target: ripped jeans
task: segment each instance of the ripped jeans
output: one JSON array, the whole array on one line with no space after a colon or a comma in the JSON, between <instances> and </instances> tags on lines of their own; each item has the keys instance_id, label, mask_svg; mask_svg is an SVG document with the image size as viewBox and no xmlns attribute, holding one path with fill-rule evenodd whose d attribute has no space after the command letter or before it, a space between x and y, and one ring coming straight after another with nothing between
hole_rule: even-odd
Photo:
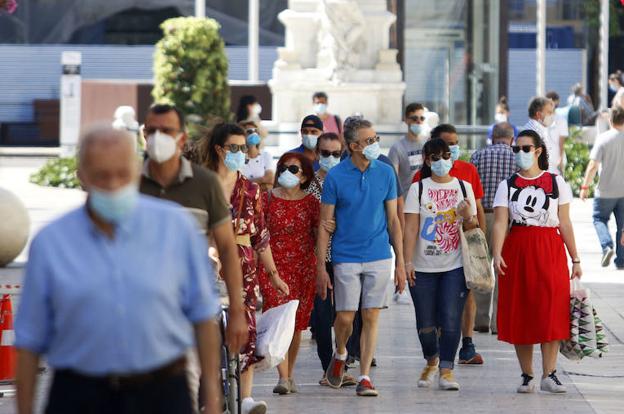
<instances>
[{"instance_id":1,"label":"ripped jeans","mask_svg":"<svg viewBox=\"0 0 624 414\"><path fill-rule=\"evenodd\" d=\"M416 272L415 286L409 288L414 303L418 333L425 359L430 359L439 355L440 368L453 369L456 354L461 337L461 328L462 314L468 291L465 281L463 268L461 267L450 271L435 273Z\"/></svg>"}]
</instances>

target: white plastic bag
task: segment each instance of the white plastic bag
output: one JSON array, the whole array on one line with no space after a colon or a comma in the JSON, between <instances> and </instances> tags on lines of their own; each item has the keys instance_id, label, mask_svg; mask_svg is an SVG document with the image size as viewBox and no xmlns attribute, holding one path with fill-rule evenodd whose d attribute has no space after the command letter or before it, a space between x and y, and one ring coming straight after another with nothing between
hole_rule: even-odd
<instances>
[{"instance_id":1,"label":"white plastic bag","mask_svg":"<svg viewBox=\"0 0 624 414\"><path fill-rule=\"evenodd\" d=\"M284 360L289 348L294 334L296 313L299 304L299 300L293 300L285 304L271 309L262 314L258 319L257 324L257 337L256 354L265 358L254 365L255 371L269 369L275 367Z\"/></svg>"}]
</instances>

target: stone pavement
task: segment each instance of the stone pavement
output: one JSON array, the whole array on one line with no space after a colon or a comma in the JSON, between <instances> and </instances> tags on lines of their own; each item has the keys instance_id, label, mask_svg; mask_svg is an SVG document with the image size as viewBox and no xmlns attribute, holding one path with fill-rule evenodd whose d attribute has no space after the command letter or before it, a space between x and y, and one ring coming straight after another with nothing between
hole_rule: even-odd
<instances>
[{"instance_id":1,"label":"stone pavement","mask_svg":"<svg viewBox=\"0 0 624 414\"><path fill-rule=\"evenodd\" d=\"M300 386L300 394L279 397L272 395L272 388L278 379L274 370L257 373L254 391L255 397L265 399L269 404L269 413L309 413L324 412L347 413L410 413L415 412L438 413L523 413L540 412L563 413L624 413L624 311L624 272L599 267L600 250L591 222L591 204L575 200L572 210L577 242L585 273L583 280L592 291L592 299L609 332L610 351L602 360L586 359L579 363L560 358L559 370L561 380L568 385L568 395L519 395L514 392L520 373L513 349L510 345L499 342L490 334L474 334L474 341L487 362L482 366L457 366L456 375L462 388L459 392L418 389L415 384L423 362L416 332L413 308L411 304L394 304L382 313L377 358L379 367L373 369L372 377L381 395L377 398L356 398L354 388L338 390L321 387L317 383L322 374L313 342L305 335L296 372L296 379ZM44 161L40 159L0 157L0 185L18 194L28 207L33 221L33 233L52 218L81 202L84 197L80 191L42 188L27 183L27 176ZM16 413L13 397L0 398L0 414ZM40 402L44 400L46 386L51 376L41 375ZM539 353L535 352L535 374L540 372ZM23 263L27 257L23 253L17 261ZM0 269L0 281L7 272ZM1 386L0 392L11 387Z\"/></svg>"}]
</instances>

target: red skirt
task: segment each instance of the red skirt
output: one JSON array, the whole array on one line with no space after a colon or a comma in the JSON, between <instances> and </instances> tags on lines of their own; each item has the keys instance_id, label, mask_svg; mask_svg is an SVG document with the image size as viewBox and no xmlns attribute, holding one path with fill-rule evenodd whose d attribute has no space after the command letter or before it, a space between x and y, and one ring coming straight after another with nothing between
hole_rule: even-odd
<instances>
[{"instance_id":1,"label":"red skirt","mask_svg":"<svg viewBox=\"0 0 624 414\"><path fill-rule=\"evenodd\" d=\"M522 345L546 343L551 341L568 339L570 334L570 281L566 255L563 239L556 228L514 226L503 245L502 256L508 267L504 270L506 275L499 275L498 318L498 339L513 344Z\"/></svg>"}]
</instances>

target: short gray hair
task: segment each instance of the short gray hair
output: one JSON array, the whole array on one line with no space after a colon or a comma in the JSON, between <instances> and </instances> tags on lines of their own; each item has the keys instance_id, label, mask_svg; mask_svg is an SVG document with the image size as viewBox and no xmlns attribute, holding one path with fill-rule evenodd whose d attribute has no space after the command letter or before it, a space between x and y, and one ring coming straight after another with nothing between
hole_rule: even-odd
<instances>
[{"instance_id":1,"label":"short gray hair","mask_svg":"<svg viewBox=\"0 0 624 414\"><path fill-rule=\"evenodd\" d=\"M503 139L513 139L515 134L514 133L514 128L510 123L506 122L500 122L502 123L497 123L494 127L492 131L492 141Z\"/></svg>"},{"instance_id":2,"label":"short gray hair","mask_svg":"<svg viewBox=\"0 0 624 414\"><path fill-rule=\"evenodd\" d=\"M361 129L372 128L372 123L361 116L351 116L344 120L343 130L343 134L347 145L353 142L357 142L357 131Z\"/></svg>"},{"instance_id":3,"label":"short gray hair","mask_svg":"<svg viewBox=\"0 0 624 414\"><path fill-rule=\"evenodd\" d=\"M542 111L546 105L553 104L552 100L548 98L539 96L540 97L535 97L531 100L529 105L528 112L529 118L534 118L537 113Z\"/></svg>"},{"instance_id":4,"label":"short gray hair","mask_svg":"<svg viewBox=\"0 0 624 414\"><path fill-rule=\"evenodd\" d=\"M93 145L114 145L120 142L127 142L131 150L134 151L134 136L126 130L118 130L107 124L97 124L87 128L81 137L79 143L77 156L78 158L78 166L81 167L85 161L86 156Z\"/></svg>"}]
</instances>

